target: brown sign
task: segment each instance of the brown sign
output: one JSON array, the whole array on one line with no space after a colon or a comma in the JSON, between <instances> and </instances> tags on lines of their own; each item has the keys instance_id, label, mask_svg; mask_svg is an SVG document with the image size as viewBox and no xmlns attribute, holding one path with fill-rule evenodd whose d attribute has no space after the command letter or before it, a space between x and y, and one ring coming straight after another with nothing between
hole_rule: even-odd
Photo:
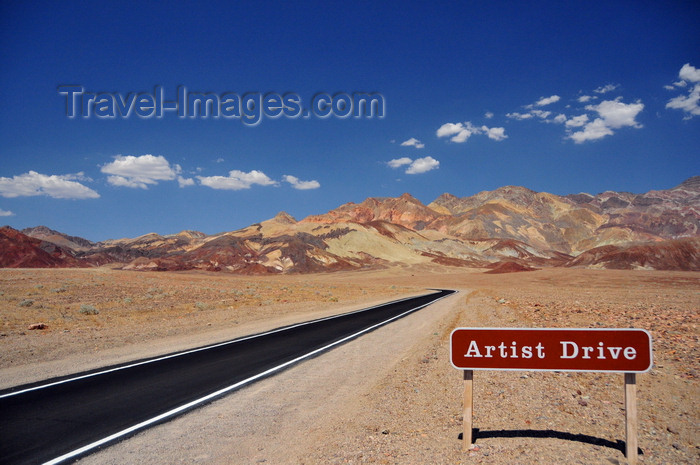
<instances>
[{"instance_id":1,"label":"brown sign","mask_svg":"<svg viewBox=\"0 0 700 465\"><path fill-rule=\"evenodd\" d=\"M510 328L456 328L451 335L451 363L455 368L463 370L501 370L614 372L639 373L650 371L652 365L651 335L646 331L641 329L603 329L581 328L574 329Z\"/></svg>"}]
</instances>

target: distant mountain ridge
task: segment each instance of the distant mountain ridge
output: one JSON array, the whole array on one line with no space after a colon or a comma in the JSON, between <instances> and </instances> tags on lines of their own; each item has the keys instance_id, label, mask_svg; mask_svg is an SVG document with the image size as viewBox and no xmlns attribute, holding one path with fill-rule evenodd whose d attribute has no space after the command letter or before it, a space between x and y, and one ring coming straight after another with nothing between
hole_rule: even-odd
<instances>
[{"instance_id":1,"label":"distant mountain ridge","mask_svg":"<svg viewBox=\"0 0 700 465\"><path fill-rule=\"evenodd\" d=\"M516 186L507 186L461 198L445 193L426 206L408 193L395 197L369 198L360 203L350 202L323 214L309 216L299 221L283 211L271 219L238 230L211 235L191 230L169 235L150 234L95 243L78 237L66 235L42 226L19 231L0 227L0 266L96 266L110 264L133 270L177 270L198 269L249 274L334 271L426 264L490 268L507 272L546 266L578 266L629 269L639 268L656 269L700 270L700 176L695 176L669 190L655 190L641 194L608 191L595 195L584 193L560 196ZM45 251L51 243L50 260L36 250ZM23 254L34 259L21 260Z\"/></svg>"}]
</instances>

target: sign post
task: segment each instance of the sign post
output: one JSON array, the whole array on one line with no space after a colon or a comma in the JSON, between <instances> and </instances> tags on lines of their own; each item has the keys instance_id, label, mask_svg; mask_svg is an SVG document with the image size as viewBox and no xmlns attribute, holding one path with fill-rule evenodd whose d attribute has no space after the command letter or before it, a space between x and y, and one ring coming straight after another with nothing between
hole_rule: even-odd
<instances>
[{"instance_id":1,"label":"sign post","mask_svg":"<svg viewBox=\"0 0 700 465\"><path fill-rule=\"evenodd\" d=\"M451 363L454 367L464 371L464 416L463 449L467 450L472 444L473 392L473 370L609 372L625 373L626 441L626 457L630 465L637 464L637 421L636 398L636 373L648 372L653 365L651 337L647 331L640 329L604 329L578 328L570 329L548 328L457 328L451 333L450 346Z\"/></svg>"},{"instance_id":2,"label":"sign post","mask_svg":"<svg viewBox=\"0 0 700 465\"><path fill-rule=\"evenodd\" d=\"M464 390L463 413L463 450L467 450L473 442L472 432L473 432L472 424L473 418L473 370L464 370Z\"/></svg>"},{"instance_id":3,"label":"sign post","mask_svg":"<svg viewBox=\"0 0 700 465\"><path fill-rule=\"evenodd\" d=\"M630 465L635 465L637 461L637 452L638 448L637 441L637 420L636 397L636 373L625 373L625 413L626 435L626 456Z\"/></svg>"}]
</instances>

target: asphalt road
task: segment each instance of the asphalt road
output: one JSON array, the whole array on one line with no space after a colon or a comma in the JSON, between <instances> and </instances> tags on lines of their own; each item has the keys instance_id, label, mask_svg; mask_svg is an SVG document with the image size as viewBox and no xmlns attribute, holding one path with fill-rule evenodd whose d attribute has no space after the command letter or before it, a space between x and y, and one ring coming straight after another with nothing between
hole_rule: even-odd
<instances>
[{"instance_id":1,"label":"asphalt road","mask_svg":"<svg viewBox=\"0 0 700 465\"><path fill-rule=\"evenodd\" d=\"M454 292L442 290L427 295L391 302L364 310L290 326L194 350L32 384L0 391L0 464L67 463L145 428L205 404L232 391L285 368L422 308Z\"/></svg>"}]
</instances>

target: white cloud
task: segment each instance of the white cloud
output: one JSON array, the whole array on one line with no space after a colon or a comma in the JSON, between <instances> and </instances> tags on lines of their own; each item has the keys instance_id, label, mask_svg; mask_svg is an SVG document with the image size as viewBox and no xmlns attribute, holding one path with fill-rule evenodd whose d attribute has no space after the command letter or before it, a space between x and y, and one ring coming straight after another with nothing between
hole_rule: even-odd
<instances>
[{"instance_id":1,"label":"white cloud","mask_svg":"<svg viewBox=\"0 0 700 465\"><path fill-rule=\"evenodd\" d=\"M423 158L419 158L415 160L405 157L388 161L387 165L395 169L403 166L407 166L405 173L408 174L420 174L439 168L439 161L429 156Z\"/></svg>"},{"instance_id":2,"label":"white cloud","mask_svg":"<svg viewBox=\"0 0 700 465\"><path fill-rule=\"evenodd\" d=\"M688 95L679 95L669 100L666 105L666 108L676 109L684 111L686 115L685 119L689 119L700 114L700 70L686 63L679 72L680 81L673 84L677 87L682 88L689 87L688 91ZM693 85L688 87L688 83L696 83ZM668 88L671 86L665 86Z\"/></svg>"},{"instance_id":3,"label":"white cloud","mask_svg":"<svg viewBox=\"0 0 700 465\"><path fill-rule=\"evenodd\" d=\"M418 149L422 149L426 146L418 140L414 138L411 138L399 144L402 146L412 146Z\"/></svg>"},{"instance_id":4,"label":"white cloud","mask_svg":"<svg viewBox=\"0 0 700 465\"><path fill-rule=\"evenodd\" d=\"M559 114L551 120L555 123L565 123L567 120L567 118L565 114Z\"/></svg>"},{"instance_id":5,"label":"white cloud","mask_svg":"<svg viewBox=\"0 0 700 465\"><path fill-rule=\"evenodd\" d=\"M551 112L549 111L537 110L533 110L532 109L531 114L538 117L542 119L545 119L551 115Z\"/></svg>"},{"instance_id":6,"label":"white cloud","mask_svg":"<svg viewBox=\"0 0 700 465\"><path fill-rule=\"evenodd\" d=\"M597 105L591 105L585 106L586 110L597 112L599 117L592 121L588 121L588 115L582 115L569 119L566 124L567 128L578 127L583 127L583 129L570 134L569 137L577 143L581 143L592 140L597 140L614 133L613 129L618 129L624 127L642 128L642 125L636 121L637 115L643 110L644 106L639 100L635 103L626 104L622 102L620 96L617 99L604 101Z\"/></svg>"},{"instance_id":7,"label":"white cloud","mask_svg":"<svg viewBox=\"0 0 700 465\"><path fill-rule=\"evenodd\" d=\"M237 190L248 189L255 184L264 186L277 185L277 183L271 179L261 171L253 170L247 173L237 170L231 170L228 176L211 176L207 177L201 176L196 176L202 185L215 189L226 190Z\"/></svg>"},{"instance_id":8,"label":"white cloud","mask_svg":"<svg viewBox=\"0 0 700 465\"><path fill-rule=\"evenodd\" d=\"M499 127L489 128L485 126L482 126L482 129L487 136L492 140L501 141L509 137L505 133L505 128Z\"/></svg>"},{"instance_id":9,"label":"white cloud","mask_svg":"<svg viewBox=\"0 0 700 465\"><path fill-rule=\"evenodd\" d=\"M560 100L560 96L556 95L553 95L549 97L543 97L534 104L536 106L543 106L551 104L551 103L555 103Z\"/></svg>"},{"instance_id":10,"label":"white cloud","mask_svg":"<svg viewBox=\"0 0 700 465\"><path fill-rule=\"evenodd\" d=\"M486 126L476 127L470 122L465 122L463 123L445 123L436 131L437 137L448 137L452 136L450 140L456 143L464 143L470 136L478 134L486 134L491 139L499 141L508 137L504 135L505 128L489 128Z\"/></svg>"},{"instance_id":11,"label":"white cloud","mask_svg":"<svg viewBox=\"0 0 700 465\"><path fill-rule=\"evenodd\" d=\"M584 114L577 116L571 118L566 121L565 125L567 128L572 127L580 127L585 125L589 120L588 115Z\"/></svg>"},{"instance_id":12,"label":"white cloud","mask_svg":"<svg viewBox=\"0 0 700 465\"><path fill-rule=\"evenodd\" d=\"M603 120L607 126L615 129L627 126L638 128L643 127L635 119L638 114L643 110L644 106L640 101L630 104L621 103L621 97L614 100L604 101L597 105L592 105L586 106L586 110L596 111Z\"/></svg>"},{"instance_id":13,"label":"white cloud","mask_svg":"<svg viewBox=\"0 0 700 465\"><path fill-rule=\"evenodd\" d=\"M700 115L700 84L694 86L687 96L681 95L671 99L666 105L666 108L679 109L689 114L685 117L688 119L694 116Z\"/></svg>"},{"instance_id":14,"label":"white cloud","mask_svg":"<svg viewBox=\"0 0 700 465\"><path fill-rule=\"evenodd\" d=\"M437 137L448 137L452 136L451 141L458 143L463 143L470 137L472 133L469 128L471 128L471 123L467 123L468 127L467 127L462 123L445 123L436 131Z\"/></svg>"},{"instance_id":15,"label":"white cloud","mask_svg":"<svg viewBox=\"0 0 700 465\"><path fill-rule=\"evenodd\" d=\"M407 157L403 157L398 159L393 159L386 163L392 168L397 168L404 165L408 165L412 163L412 159Z\"/></svg>"},{"instance_id":16,"label":"white cloud","mask_svg":"<svg viewBox=\"0 0 700 465\"><path fill-rule=\"evenodd\" d=\"M181 171L180 165L172 165L162 156L155 156L149 154L140 156L124 156L120 155L116 156L114 161L105 165L101 168L101 172L112 175L107 178L108 182L113 185L126 187L148 189L148 185L154 185L161 181L165 181L174 180Z\"/></svg>"},{"instance_id":17,"label":"white cloud","mask_svg":"<svg viewBox=\"0 0 700 465\"><path fill-rule=\"evenodd\" d=\"M195 183L194 179L190 178L185 178L181 176L178 176L177 179L179 187L183 188L188 186L192 186L196 184Z\"/></svg>"},{"instance_id":18,"label":"white cloud","mask_svg":"<svg viewBox=\"0 0 700 465\"><path fill-rule=\"evenodd\" d=\"M299 190L307 190L320 188L320 184L317 180L305 181L300 181L297 177L290 175L284 175L282 179L292 185L293 188Z\"/></svg>"},{"instance_id":19,"label":"white cloud","mask_svg":"<svg viewBox=\"0 0 700 465\"><path fill-rule=\"evenodd\" d=\"M597 118L593 121L588 123L584 126L583 130L572 133L569 137L577 143L582 143L589 140L596 140L608 135L612 135L613 131L609 128L601 118Z\"/></svg>"},{"instance_id":20,"label":"white cloud","mask_svg":"<svg viewBox=\"0 0 700 465\"><path fill-rule=\"evenodd\" d=\"M0 210L0 217L7 217L16 215L11 211L8 211L1 209Z\"/></svg>"},{"instance_id":21,"label":"white cloud","mask_svg":"<svg viewBox=\"0 0 700 465\"><path fill-rule=\"evenodd\" d=\"M578 97L577 101L581 103L585 103L596 97L585 95L581 95L583 96Z\"/></svg>"},{"instance_id":22,"label":"white cloud","mask_svg":"<svg viewBox=\"0 0 700 465\"><path fill-rule=\"evenodd\" d=\"M76 180L86 181L90 179L85 177L82 172L76 174L58 175L46 175L33 171L11 178L0 177L0 195L10 198L15 197L45 195L53 198L62 199L75 199L98 198L100 197L97 192L78 182Z\"/></svg>"},{"instance_id":23,"label":"white cloud","mask_svg":"<svg viewBox=\"0 0 700 465\"><path fill-rule=\"evenodd\" d=\"M679 76L683 81L690 82L700 82L700 70L694 67L688 63L686 63L679 72Z\"/></svg>"},{"instance_id":24,"label":"white cloud","mask_svg":"<svg viewBox=\"0 0 700 465\"><path fill-rule=\"evenodd\" d=\"M411 163L407 170L406 169L406 174L419 174L427 172L439 168L439 161L429 156L417 159Z\"/></svg>"},{"instance_id":25,"label":"white cloud","mask_svg":"<svg viewBox=\"0 0 700 465\"><path fill-rule=\"evenodd\" d=\"M546 106L560 101L561 97L555 94L548 97L542 97L534 103L523 106L528 111L524 113L516 112L507 113L506 117L519 121L530 120L536 117L547 123L561 123L565 121L566 117L560 114L552 119L547 119L554 113L551 111L535 108Z\"/></svg>"},{"instance_id":26,"label":"white cloud","mask_svg":"<svg viewBox=\"0 0 700 465\"><path fill-rule=\"evenodd\" d=\"M494 113L487 111L484 116L487 119L492 119L494 117Z\"/></svg>"},{"instance_id":27,"label":"white cloud","mask_svg":"<svg viewBox=\"0 0 700 465\"><path fill-rule=\"evenodd\" d=\"M448 137L452 136L450 140L456 143L464 143L473 133L471 123L467 122L468 123L445 123L438 129L436 133L438 137Z\"/></svg>"},{"instance_id":28,"label":"white cloud","mask_svg":"<svg viewBox=\"0 0 700 465\"><path fill-rule=\"evenodd\" d=\"M530 113L524 113L526 114L515 112L511 112L513 113L508 113L505 115L509 118L519 120L525 120L530 119L534 116Z\"/></svg>"},{"instance_id":29,"label":"white cloud","mask_svg":"<svg viewBox=\"0 0 700 465\"><path fill-rule=\"evenodd\" d=\"M616 84L607 84L607 85L599 87L593 91L597 93L604 94L610 92L618 88L620 86Z\"/></svg>"}]
</instances>

